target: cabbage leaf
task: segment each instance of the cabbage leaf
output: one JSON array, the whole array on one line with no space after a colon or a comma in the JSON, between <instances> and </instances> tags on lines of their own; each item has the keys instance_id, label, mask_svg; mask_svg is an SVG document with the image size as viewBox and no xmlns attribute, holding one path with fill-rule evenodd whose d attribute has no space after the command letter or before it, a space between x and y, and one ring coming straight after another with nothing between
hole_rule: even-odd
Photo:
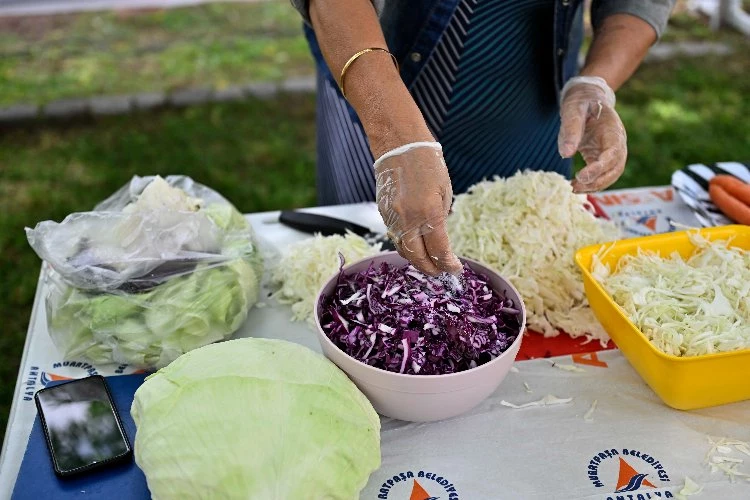
<instances>
[{"instance_id":1,"label":"cabbage leaf","mask_svg":"<svg viewBox=\"0 0 750 500\"><path fill-rule=\"evenodd\" d=\"M131 412L137 427L134 450L136 463L143 471L154 499L223 498L277 500L298 499L356 499L370 474L380 466L380 420L370 403L342 371L324 357L300 345L279 340L240 339L217 343L189 352L148 378L136 392Z\"/></svg>"}]
</instances>

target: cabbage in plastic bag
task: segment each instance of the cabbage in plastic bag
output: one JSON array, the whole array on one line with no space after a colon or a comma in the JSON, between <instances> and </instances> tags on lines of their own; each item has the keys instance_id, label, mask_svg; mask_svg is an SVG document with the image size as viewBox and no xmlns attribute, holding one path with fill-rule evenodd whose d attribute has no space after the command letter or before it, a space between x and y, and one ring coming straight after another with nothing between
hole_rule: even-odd
<instances>
[{"instance_id":1,"label":"cabbage in plastic bag","mask_svg":"<svg viewBox=\"0 0 750 500\"><path fill-rule=\"evenodd\" d=\"M135 177L131 183L97 206L93 211L71 214L61 222L41 221L35 228L26 230L29 242L38 255L47 262L69 283L81 289L104 291L120 288L124 285L133 286L143 281L151 282L160 277L167 279L182 272L189 273L196 264L220 264L236 255L227 256L224 250L227 245L239 239L253 246L251 230L237 210L224 198L182 176L169 176L166 180L156 177Z\"/></svg>"},{"instance_id":2,"label":"cabbage in plastic bag","mask_svg":"<svg viewBox=\"0 0 750 500\"><path fill-rule=\"evenodd\" d=\"M380 420L370 403L342 371L324 357L300 345L279 340L239 339L208 346L188 353L147 379L136 392L131 412L137 427L135 442L135 461L145 474L152 497L157 500L203 498L282 500L295 499L356 499L370 474L380 466Z\"/></svg>"},{"instance_id":3,"label":"cabbage in plastic bag","mask_svg":"<svg viewBox=\"0 0 750 500\"><path fill-rule=\"evenodd\" d=\"M46 306L48 327L52 340L66 358L85 358L95 363L126 363L146 368L160 368L185 352L228 337L240 327L250 307L258 301L262 263L251 228L242 215L224 198L187 178L174 176L165 181L159 177L137 178L91 212L71 215L61 223L46 221L27 231L30 242L39 255L48 262Z\"/></svg>"}]
</instances>

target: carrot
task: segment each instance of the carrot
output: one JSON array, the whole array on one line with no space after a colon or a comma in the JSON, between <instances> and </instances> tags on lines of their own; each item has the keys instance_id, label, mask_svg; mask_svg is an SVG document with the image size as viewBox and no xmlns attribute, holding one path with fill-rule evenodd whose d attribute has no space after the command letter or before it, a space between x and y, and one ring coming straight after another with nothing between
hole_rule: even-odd
<instances>
[{"instance_id":1,"label":"carrot","mask_svg":"<svg viewBox=\"0 0 750 500\"><path fill-rule=\"evenodd\" d=\"M709 196L716 205L727 217L740 224L750 225L750 205L744 203L731 195L722 187L714 183L709 185Z\"/></svg>"},{"instance_id":2,"label":"carrot","mask_svg":"<svg viewBox=\"0 0 750 500\"><path fill-rule=\"evenodd\" d=\"M744 182L738 178L731 175L722 174L724 175L715 175L710 181L710 185L716 185L720 187L733 197L741 201L746 205L750 205L750 185Z\"/></svg>"}]
</instances>

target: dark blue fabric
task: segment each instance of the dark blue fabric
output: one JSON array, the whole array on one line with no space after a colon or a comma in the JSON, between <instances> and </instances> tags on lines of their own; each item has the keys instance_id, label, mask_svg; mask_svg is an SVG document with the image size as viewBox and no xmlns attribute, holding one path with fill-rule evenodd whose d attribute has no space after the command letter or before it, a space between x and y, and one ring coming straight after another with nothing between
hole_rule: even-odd
<instances>
[{"instance_id":1,"label":"dark blue fabric","mask_svg":"<svg viewBox=\"0 0 750 500\"><path fill-rule=\"evenodd\" d=\"M401 75L407 87L410 87L435 47L448 24L460 0L390 0L379 18L389 50L398 58L401 69ZM554 83L558 92L565 81L577 72L578 51L583 35L583 19L582 0L554 0L555 12L552 24L540 27L541 30L550 30L553 34L553 42L549 48L550 55L547 63L553 65L555 72ZM330 74L323 59L312 28L305 23L304 30L319 69ZM418 61L411 60L410 54L417 52L422 58Z\"/></svg>"},{"instance_id":2,"label":"dark blue fabric","mask_svg":"<svg viewBox=\"0 0 750 500\"><path fill-rule=\"evenodd\" d=\"M126 464L85 473L79 476L61 479L55 475L38 414L32 429L12 496L12 500L31 500L81 498L91 500L145 500L150 498L145 476L132 460ZM135 392L148 374L137 374L105 377L129 440L132 447L135 439L136 428L130 412ZM63 382L51 382L48 386L56 385Z\"/></svg>"},{"instance_id":3,"label":"dark blue fabric","mask_svg":"<svg viewBox=\"0 0 750 500\"><path fill-rule=\"evenodd\" d=\"M579 0L480 0L416 0L412 3L389 1L380 18L388 47L399 58L402 78L422 110L434 135L442 143L455 194L461 193L480 180L498 175L509 176L521 169L556 171L564 175L570 175L571 161L560 159L555 141L559 128L558 94L563 83L577 72L577 56L582 38L582 11ZM305 24L305 32L318 68L317 145L318 203L324 205L372 201L375 194L371 155L368 142L356 113L340 94L337 82L324 60L312 29ZM446 69L445 62L434 62L440 54L441 40L451 33L455 36L457 26L461 34L461 45L467 42L459 61L460 70ZM474 33L467 35L468 21L460 26L458 6L467 7L474 11L470 16ZM439 86L431 84L437 78L443 80Z\"/></svg>"},{"instance_id":4,"label":"dark blue fabric","mask_svg":"<svg viewBox=\"0 0 750 500\"><path fill-rule=\"evenodd\" d=\"M505 178L522 169L553 171L569 175L570 162L561 158L557 150L557 137L559 129L559 112L552 82L553 74L551 65L539 64L548 53L545 48L551 44L552 34L538 28L553 22L554 6L551 0L482 0L477 3L466 37L447 116L440 137L455 193L463 192L476 182L497 175Z\"/></svg>"}]
</instances>

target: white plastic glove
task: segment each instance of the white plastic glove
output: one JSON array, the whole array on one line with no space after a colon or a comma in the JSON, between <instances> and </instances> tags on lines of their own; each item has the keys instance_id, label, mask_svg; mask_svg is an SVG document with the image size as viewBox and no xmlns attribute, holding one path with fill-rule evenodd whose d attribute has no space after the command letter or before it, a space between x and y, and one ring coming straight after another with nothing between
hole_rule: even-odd
<instances>
[{"instance_id":1,"label":"white plastic glove","mask_svg":"<svg viewBox=\"0 0 750 500\"><path fill-rule=\"evenodd\" d=\"M452 205L452 187L440 144L436 142L418 142L402 146L386 153L374 162L376 181L376 199L380 213L388 230L388 234L395 244L400 255L411 262L415 267L426 274L434 276L444 272L459 274L463 266L451 249L445 221Z\"/></svg>"},{"instance_id":2,"label":"white plastic glove","mask_svg":"<svg viewBox=\"0 0 750 500\"><path fill-rule=\"evenodd\" d=\"M573 183L574 192L592 192L604 189L614 183L623 173L627 155L627 141L625 129L615 109L615 95L604 79L597 77L574 77L567 82L561 92L561 126L558 138L558 146L561 156L569 158L579 150L587 165L578 172Z\"/></svg>"}]
</instances>

